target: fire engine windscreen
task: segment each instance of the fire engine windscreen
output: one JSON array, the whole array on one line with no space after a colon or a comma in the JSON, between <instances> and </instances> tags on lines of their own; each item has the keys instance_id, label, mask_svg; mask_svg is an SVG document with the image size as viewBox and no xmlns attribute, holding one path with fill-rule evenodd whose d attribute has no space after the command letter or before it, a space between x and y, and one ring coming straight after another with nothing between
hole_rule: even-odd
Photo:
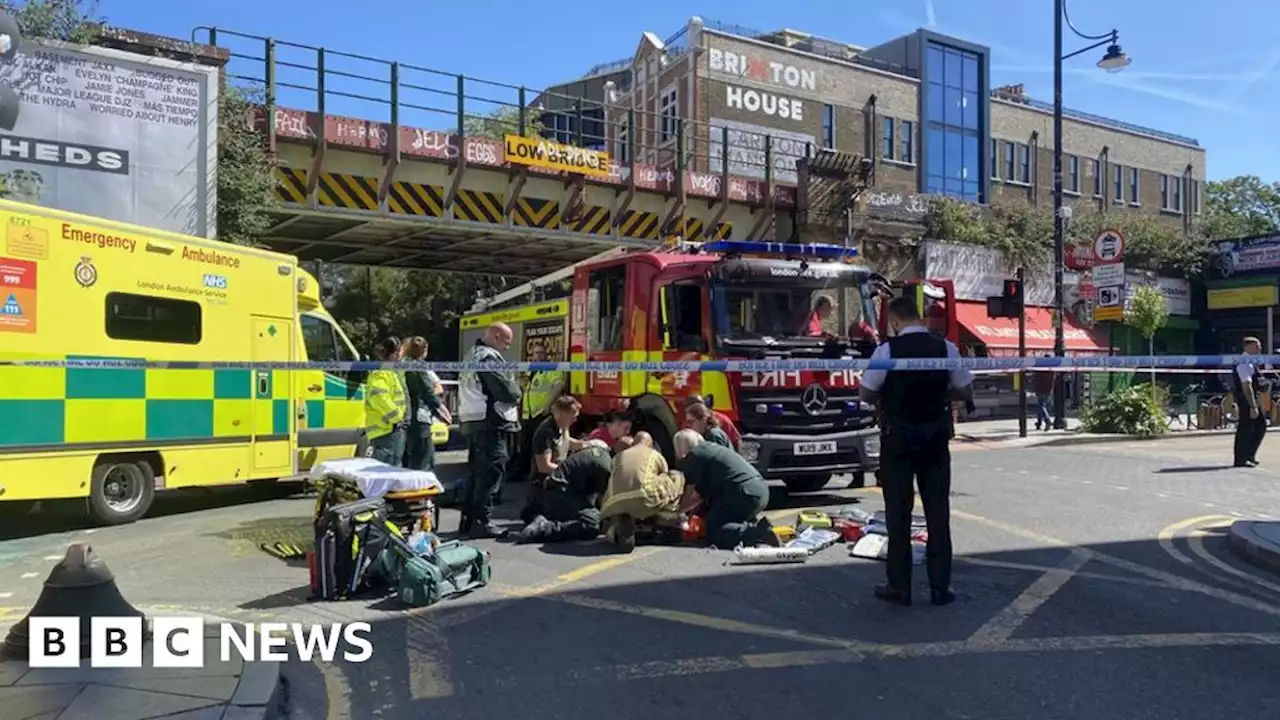
<instances>
[{"instance_id":1,"label":"fire engine windscreen","mask_svg":"<svg viewBox=\"0 0 1280 720\"><path fill-rule=\"evenodd\" d=\"M807 264L796 261L742 259L725 261L717 269L715 283L717 335L728 344L797 340L811 338L816 341L834 338L859 342L864 329L874 326L874 318L869 317L870 308L866 307L868 271L862 267L841 263L819 263Z\"/></svg>"}]
</instances>

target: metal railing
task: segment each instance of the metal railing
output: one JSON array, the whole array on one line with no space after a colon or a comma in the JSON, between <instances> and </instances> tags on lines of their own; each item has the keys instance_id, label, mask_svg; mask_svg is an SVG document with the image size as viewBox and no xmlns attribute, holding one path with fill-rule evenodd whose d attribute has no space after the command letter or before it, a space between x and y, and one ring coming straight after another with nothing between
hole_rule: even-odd
<instances>
[{"instance_id":1,"label":"metal railing","mask_svg":"<svg viewBox=\"0 0 1280 720\"><path fill-rule=\"evenodd\" d=\"M227 77L253 90L257 101L267 108L267 132L277 133L278 107L387 124L385 144L404 127L450 134L499 138L505 134L546 137L564 144L607 151L623 168L637 164L656 166L659 174L689 170L795 184L797 160L813 154L819 139L790 133L764 134L721 123L698 122L676 117L673 110L656 112L613 106L598 100L475 78L462 74L204 26L193 31L193 39L228 50ZM669 39L670 47L687 47L686 30Z\"/></svg>"},{"instance_id":2,"label":"metal railing","mask_svg":"<svg viewBox=\"0 0 1280 720\"><path fill-rule=\"evenodd\" d=\"M1200 147L1200 143L1192 138L1114 119L1104 117L1080 111L1063 108L1063 117L1105 126L1120 130L1142 134L1163 140L1196 147ZM1003 100L1011 103L1024 105L1046 112L1053 113L1053 104L1023 96L1019 97L1013 97L1002 93L998 90L993 90L990 95L994 99Z\"/></svg>"}]
</instances>

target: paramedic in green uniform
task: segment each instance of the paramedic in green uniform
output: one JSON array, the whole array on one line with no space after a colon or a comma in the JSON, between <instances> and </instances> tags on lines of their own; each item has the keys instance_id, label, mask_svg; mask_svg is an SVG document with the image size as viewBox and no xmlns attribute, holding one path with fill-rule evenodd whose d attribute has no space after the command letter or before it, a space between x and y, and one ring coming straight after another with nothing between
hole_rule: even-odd
<instances>
[{"instance_id":1,"label":"paramedic in green uniform","mask_svg":"<svg viewBox=\"0 0 1280 720\"><path fill-rule=\"evenodd\" d=\"M600 534L602 517L596 504L607 488L613 466L612 454L607 444L599 439L585 442L583 449L571 455L560 463L548 479L541 512L514 538L517 543L546 542L559 542L594 539Z\"/></svg>"},{"instance_id":2,"label":"paramedic in green uniform","mask_svg":"<svg viewBox=\"0 0 1280 720\"><path fill-rule=\"evenodd\" d=\"M407 402L406 392L399 372L393 369L378 369L370 372L367 379L365 408L366 412L365 428L369 442L369 457L389 465L401 466L405 451ZM389 337L379 344L377 352L380 362L398 363L401 358L401 341L395 337Z\"/></svg>"},{"instance_id":3,"label":"paramedic in green uniform","mask_svg":"<svg viewBox=\"0 0 1280 720\"><path fill-rule=\"evenodd\" d=\"M688 493L692 490L701 501L702 510L697 513L705 516L708 540L719 549L733 549L739 545L750 547L760 544L776 546L780 544L768 520L759 516L768 505L769 489L757 470L732 449L706 440L694 429L685 429L675 433L674 442L677 459L681 463ZM687 501L681 505L687 508L691 503Z\"/></svg>"},{"instance_id":4,"label":"paramedic in green uniform","mask_svg":"<svg viewBox=\"0 0 1280 720\"><path fill-rule=\"evenodd\" d=\"M407 439L404 467L414 470L434 471L435 457L435 448L432 436L432 427L438 417L448 425L451 421L451 416L443 401L443 387L438 376L432 371L405 371L405 379L409 400ZM428 346L425 338L418 336L408 339L403 355L406 359L418 362L426 360Z\"/></svg>"},{"instance_id":5,"label":"paramedic in green uniform","mask_svg":"<svg viewBox=\"0 0 1280 720\"><path fill-rule=\"evenodd\" d=\"M530 479L534 455L532 448L534 434L546 418L552 402L564 393L565 375L562 371L535 371L529 375L526 388L522 399L521 422L518 451L510 468L507 481L520 481ZM539 344L534 346L530 355L530 362L547 362L548 356L545 346Z\"/></svg>"}]
</instances>

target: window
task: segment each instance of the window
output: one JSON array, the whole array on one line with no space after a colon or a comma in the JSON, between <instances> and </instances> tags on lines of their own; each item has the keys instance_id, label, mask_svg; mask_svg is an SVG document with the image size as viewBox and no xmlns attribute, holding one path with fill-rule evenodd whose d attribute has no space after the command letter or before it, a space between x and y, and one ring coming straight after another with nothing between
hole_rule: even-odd
<instances>
[{"instance_id":1,"label":"window","mask_svg":"<svg viewBox=\"0 0 1280 720\"><path fill-rule=\"evenodd\" d=\"M1172 189L1172 200L1173 204L1171 209L1180 212L1183 210L1182 195L1182 177L1172 176L1169 178Z\"/></svg>"},{"instance_id":2,"label":"window","mask_svg":"<svg viewBox=\"0 0 1280 720\"><path fill-rule=\"evenodd\" d=\"M1120 203L1124 201L1123 174L1124 167L1117 164L1112 166L1113 170L1112 174L1113 178L1113 198L1114 202Z\"/></svg>"},{"instance_id":3,"label":"window","mask_svg":"<svg viewBox=\"0 0 1280 720\"><path fill-rule=\"evenodd\" d=\"M822 120L823 146L826 148L835 148L835 108L831 105L827 104L823 106Z\"/></svg>"},{"instance_id":4,"label":"window","mask_svg":"<svg viewBox=\"0 0 1280 720\"><path fill-rule=\"evenodd\" d=\"M885 117L882 122L882 159L891 160L895 158L895 130L894 125L895 121L893 118Z\"/></svg>"},{"instance_id":5,"label":"window","mask_svg":"<svg viewBox=\"0 0 1280 720\"><path fill-rule=\"evenodd\" d=\"M630 137L629 116L624 116L620 121L618 125L617 136L617 148L616 157L620 163L626 164L630 162Z\"/></svg>"},{"instance_id":6,"label":"window","mask_svg":"<svg viewBox=\"0 0 1280 720\"><path fill-rule=\"evenodd\" d=\"M1030 184L1031 175L1030 166L1030 150L1028 145L1024 144L1018 144L1017 148L1018 156L1018 174L1017 179L1019 183Z\"/></svg>"},{"instance_id":7,"label":"window","mask_svg":"<svg viewBox=\"0 0 1280 720\"><path fill-rule=\"evenodd\" d=\"M612 351L621 350L623 342L623 314L626 265L620 265L606 268L592 273L589 279L588 302L588 341L590 352Z\"/></svg>"},{"instance_id":8,"label":"window","mask_svg":"<svg viewBox=\"0 0 1280 720\"><path fill-rule=\"evenodd\" d=\"M332 323L321 317L303 314L300 320L303 342L308 361L319 362L353 362L359 359L336 330ZM345 377L345 372L326 371L327 374Z\"/></svg>"},{"instance_id":9,"label":"window","mask_svg":"<svg viewBox=\"0 0 1280 720\"><path fill-rule=\"evenodd\" d=\"M903 120L899 121L900 147L899 159L905 163L915 163L914 150L914 122Z\"/></svg>"},{"instance_id":10,"label":"window","mask_svg":"<svg viewBox=\"0 0 1280 720\"><path fill-rule=\"evenodd\" d=\"M665 143L674 139L678 129L678 123L677 104L678 94L675 86L671 86L662 92L660 102L661 134L661 142Z\"/></svg>"},{"instance_id":11,"label":"window","mask_svg":"<svg viewBox=\"0 0 1280 720\"><path fill-rule=\"evenodd\" d=\"M1006 141L1004 149L1004 158L1005 168L1004 177L1006 181L1016 181L1017 144L1013 142Z\"/></svg>"},{"instance_id":12,"label":"window","mask_svg":"<svg viewBox=\"0 0 1280 720\"><path fill-rule=\"evenodd\" d=\"M195 302L117 292L106 295L105 331L108 337L117 340L192 345L198 345L202 338L202 306Z\"/></svg>"},{"instance_id":13,"label":"window","mask_svg":"<svg viewBox=\"0 0 1280 720\"><path fill-rule=\"evenodd\" d=\"M1192 213L1196 215L1201 214L1201 205L1200 182L1195 180L1190 180L1191 190L1191 199Z\"/></svg>"},{"instance_id":14,"label":"window","mask_svg":"<svg viewBox=\"0 0 1280 720\"><path fill-rule=\"evenodd\" d=\"M662 315L661 331L663 340L663 347L668 349L698 352L707 351L702 335L703 317L703 293L701 285L687 282L669 285L661 289Z\"/></svg>"},{"instance_id":15,"label":"window","mask_svg":"<svg viewBox=\"0 0 1280 720\"><path fill-rule=\"evenodd\" d=\"M1129 202L1135 205L1139 204L1139 169L1130 166L1129 171Z\"/></svg>"},{"instance_id":16,"label":"window","mask_svg":"<svg viewBox=\"0 0 1280 720\"><path fill-rule=\"evenodd\" d=\"M981 147L982 111L985 100L985 78L978 54L930 41L926 51L924 74L925 114L921 130L927 191L974 202L983 202L982 164L989 161L988 152ZM1014 168L1010 164L1007 175L1012 178ZM1011 152L1006 159L1007 164L1014 162ZM900 135L906 132L906 126L898 128ZM987 174L995 176L994 166Z\"/></svg>"},{"instance_id":17,"label":"window","mask_svg":"<svg viewBox=\"0 0 1280 720\"><path fill-rule=\"evenodd\" d=\"M1079 157L1070 154L1067 158L1067 174L1066 178L1067 182L1067 191L1071 193L1078 194L1080 190L1079 161Z\"/></svg>"},{"instance_id":18,"label":"window","mask_svg":"<svg viewBox=\"0 0 1280 720\"><path fill-rule=\"evenodd\" d=\"M1090 159L1090 168L1093 181L1093 195L1100 198L1103 194L1103 180L1100 160L1096 159Z\"/></svg>"},{"instance_id":19,"label":"window","mask_svg":"<svg viewBox=\"0 0 1280 720\"><path fill-rule=\"evenodd\" d=\"M999 169L999 141L993 137L989 143L989 154L988 163L991 179L996 180L1000 180Z\"/></svg>"}]
</instances>

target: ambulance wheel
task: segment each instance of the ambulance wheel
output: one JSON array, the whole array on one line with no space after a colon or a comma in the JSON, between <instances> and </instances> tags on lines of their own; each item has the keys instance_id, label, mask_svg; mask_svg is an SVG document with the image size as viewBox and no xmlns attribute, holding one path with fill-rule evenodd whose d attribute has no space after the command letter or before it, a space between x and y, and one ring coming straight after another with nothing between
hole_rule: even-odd
<instances>
[{"instance_id":1,"label":"ambulance wheel","mask_svg":"<svg viewBox=\"0 0 1280 720\"><path fill-rule=\"evenodd\" d=\"M789 492L796 493L814 492L823 489L828 483L831 477L829 474L818 474L816 475L803 475L786 478L784 481Z\"/></svg>"},{"instance_id":2,"label":"ambulance wheel","mask_svg":"<svg viewBox=\"0 0 1280 720\"><path fill-rule=\"evenodd\" d=\"M154 500L155 490L155 475L149 463L122 459L102 458L93 470L88 504L89 512L93 520L104 525L117 525L131 523L143 517L149 510Z\"/></svg>"}]
</instances>

